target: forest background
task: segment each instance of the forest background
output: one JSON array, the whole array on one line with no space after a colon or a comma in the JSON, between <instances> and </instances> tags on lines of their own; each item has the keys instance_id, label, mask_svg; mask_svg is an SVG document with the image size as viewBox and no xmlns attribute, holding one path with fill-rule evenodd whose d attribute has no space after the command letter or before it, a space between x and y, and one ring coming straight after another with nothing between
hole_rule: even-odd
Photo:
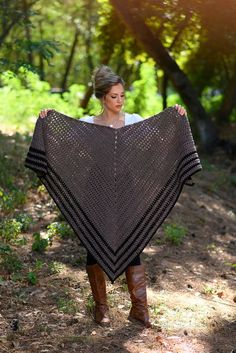
<instances>
[{"instance_id":1,"label":"forest background","mask_svg":"<svg viewBox=\"0 0 236 353\"><path fill-rule=\"evenodd\" d=\"M56 0L51 2L44 0L0 0L0 240L0 352L70 352L135 352L151 353L182 352L223 353L234 352L236 348L235 250L236 246L236 161L236 0L206 0ZM93 94L91 76L93 69L102 64L108 65L126 80L125 111L138 114L147 118L176 103L183 105L186 109L203 168L193 188L184 189L173 211L142 254L147 271L149 307L154 330L146 332L126 322L130 304L124 277L119 278L115 285L108 285L108 295L113 325L105 330L93 324L91 294L84 268L86 259L85 248L75 245L75 236L35 175L24 167L24 160L30 143L35 122L41 109L52 108L75 118L100 113L100 104Z\"/></svg>"},{"instance_id":2,"label":"forest background","mask_svg":"<svg viewBox=\"0 0 236 353\"><path fill-rule=\"evenodd\" d=\"M40 109L44 107L51 107L75 117L80 117L85 114L96 114L100 107L92 93L91 74L94 68L101 64L109 65L125 79L127 91L126 110L147 117L174 103L180 103L186 106L195 131L204 147L210 149L221 143L219 127L236 121L236 47L235 1L229 0L225 3L216 0L206 1L109 1L105 0L91 1L54 1L49 4L44 0L1 1L0 70L0 98L3 103L0 109L0 123L3 128L14 124L18 130L31 130Z\"/></svg>"}]
</instances>

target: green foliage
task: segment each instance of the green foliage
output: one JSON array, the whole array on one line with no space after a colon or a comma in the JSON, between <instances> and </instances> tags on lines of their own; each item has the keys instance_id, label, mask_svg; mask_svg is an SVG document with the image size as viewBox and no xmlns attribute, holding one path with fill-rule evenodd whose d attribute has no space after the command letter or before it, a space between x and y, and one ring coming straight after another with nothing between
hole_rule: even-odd
<instances>
[{"instance_id":1,"label":"green foliage","mask_svg":"<svg viewBox=\"0 0 236 353\"><path fill-rule=\"evenodd\" d=\"M85 263L85 259L84 256L80 256L79 258L73 258L71 262L70 263L71 265L75 267L79 267Z\"/></svg>"},{"instance_id":2,"label":"green foliage","mask_svg":"<svg viewBox=\"0 0 236 353\"><path fill-rule=\"evenodd\" d=\"M17 272L18 272L23 268L23 264L16 253L15 254L12 250L1 254L0 261L1 267L3 271L5 271L10 274Z\"/></svg>"},{"instance_id":3,"label":"green foliage","mask_svg":"<svg viewBox=\"0 0 236 353\"><path fill-rule=\"evenodd\" d=\"M162 109L161 96L156 94L156 72L159 68L158 62L154 65L140 44L136 39L136 35L127 32L125 27L111 3L106 0L70 2L70 6L65 2L51 2L46 5L41 1L27 3L14 1L4 2L0 9L0 17L5 28L11 29L3 32L1 43L1 52L0 67L2 73L8 69L22 76L24 71L30 70L38 71L41 77L42 91L37 83L38 95L28 79L21 79L20 84L14 81L14 89L9 91L9 83L3 80L0 98L5 103L0 114L0 120L6 127L15 124L15 128L31 130L40 109L44 107L52 107L73 116L81 116L78 110L79 101L86 89L92 69L101 62L110 64L122 74L127 82L134 81L132 91L127 93L127 110L148 116ZM179 7L177 2L153 2L150 9L148 2L127 4L127 9L138 11L145 22L151 29L156 39L160 39L178 65L187 74L204 106L209 112L216 113L234 72L235 54L235 39L236 28L234 24L235 8L233 0L222 10L222 2L214 2L216 16L208 16L213 3L201 0L194 6L186 1ZM67 80L70 90L61 96L49 93L50 89L43 80L53 83L55 87L60 87L64 77L72 44L75 37L75 26L82 34L76 48ZM94 115L99 108L99 102L92 97L87 112ZM180 101L169 89L168 105ZM74 89L73 82L79 82L83 85ZM140 74L137 78L136 71L141 62ZM236 109L230 118L235 121ZM84 49L78 51L78 46Z\"/></svg>"},{"instance_id":4,"label":"green foliage","mask_svg":"<svg viewBox=\"0 0 236 353\"><path fill-rule=\"evenodd\" d=\"M206 248L208 251L215 252L217 249L217 247L215 243L212 243L208 244Z\"/></svg>"},{"instance_id":5,"label":"green foliage","mask_svg":"<svg viewBox=\"0 0 236 353\"><path fill-rule=\"evenodd\" d=\"M226 262L225 265L229 266L235 269L236 269L236 263L230 263Z\"/></svg>"},{"instance_id":6,"label":"green foliage","mask_svg":"<svg viewBox=\"0 0 236 353\"><path fill-rule=\"evenodd\" d=\"M157 88L156 75L155 64L152 59L148 59L148 60L140 65L140 78L134 81L130 91L126 91L126 97L125 110L129 112L133 112L138 113L143 117L147 117L162 110L162 100L161 96L157 94Z\"/></svg>"},{"instance_id":7,"label":"green foliage","mask_svg":"<svg viewBox=\"0 0 236 353\"><path fill-rule=\"evenodd\" d=\"M16 220L21 223L21 231L23 231L24 232L28 230L30 225L31 225L33 221L32 216L29 215L25 213L21 213L16 216Z\"/></svg>"},{"instance_id":8,"label":"green foliage","mask_svg":"<svg viewBox=\"0 0 236 353\"><path fill-rule=\"evenodd\" d=\"M0 223L0 237L3 241L8 242L13 242L16 244L20 245L24 245L28 242L26 238L19 238L20 233L27 230L32 221L32 217L24 213L25 214L20 214L18 215L14 218L6 218L1 222Z\"/></svg>"},{"instance_id":9,"label":"green foliage","mask_svg":"<svg viewBox=\"0 0 236 353\"><path fill-rule=\"evenodd\" d=\"M26 196L24 191L13 186L11 190L7 192L2 188L0 188L0 211L4 211L2 212L8 211L12 211L18 206L24 204L26 200ZM12 176L9 176L9 180L11 177Z\"/></svg>"},{"instance_id":10,"label":"green foliage","mask_svg":"<svg viewBox=\"0 0 236 353\"><path fill-rule=\"evenodd\" d=\"M101 113L102 111L100 102L95 97L91 97L88 104L88 115L97 115Z\"/></svg>"},{"instance_id":11,"label":"green foliage","mask_svg":"<svg viewBox=\"0 0 236 353\"><path fill-rule=\"evenodd\" d=\"M228 188L231 183L231 179L228 173L225 172L225 170L218 170L216 175L215 176L213 182L208 184L208 189L213 192L217 192L220 190L224 190Z\"/></svg>"},{"instance_id":12,"label":"green foliage","mask_svg":"<svg viewBox=\"0 0 236 353\"><path fill-rule=\"evenodd\" d=\"M212 87L208 87L207 85L203 91L201 99L201 101L204 107L209 113L214 115L220 108L221 102L222 104L223 97L222 93L218 92L217 94L213 91L215 91Z\"/></svg>"},{"instance_id":13,"label":"green foliage","mask_svg":"<svg viewBox=\"0 0 236 353\"><path fill-rule=\"evenodd\" d=\"M5 72L0 75L0 80L3 86L0 89L0 99L5 102L0 108L0 124L5 129L14 129L20 132L31 131L35 125L35 121L38 116L42 108L50 108L55 109L73 117L79 117L83 115L83 109L78 107L78 95L82 95L84 87L80 85L74 85L69 88L69 91L62 95L54 94L50 93L50 86L47 82L41 81L35 73L23 71L23 72L16 76L11 72Z\"/></svg>"},{"instance_id":14,"label":"green foliage","mask_svg":"<svg viewBox=\"0 0 236 353\"><path fill-rule=\"evenodd\" d=\"M203 294L208 295L212 295L216 293L216 290L213 286L209 285L204 285L202 291Z\"/></svg>"},{"instance_id":15,"label":"green foliage","mask_svg":"<svg viewBox=\"0 0 236 353\"><path fill-rule=\"evenodd\" d=\"M43 193L47 192L46 189L45 185L42 184L38 186L37 191L39 193Z\"/></svg>"},{"instance_id":16,"label":"green foliage","mask_svg":"<svg viewBox=\"0 0 236 353\"><path fill-rule=\"evenodd\" d=\"M48 239L45 239L41 237L40 233L36 232L37 233L33 233L34 241L32 245L32 250L36 252L42 253L45 252L45 251L49 244Z\"/></svg>"},{"instance_id":17,"label":"green foliage","mask_svg":"<svg viewBox=\"0 0 236 353\"><path fill-rule=\"evenodd\" d=\"M226 190L231 186L235 187L236 185L236 177L234 174L230 174L228 170L218 168L216 165L209 163L208 159L202 158L201 161L204 170L211 173L215 173L213 175L214 177L212 181L207 185L207 189L211 191L212 192L217 192L220 190Z\"/></svg>"},{"instance_id":18,"label":"green foliage","mask_svg":"<svg viewBox=\"0 0 236 353\"><path fill-rule=\"evenodd\" d=\"M236 187L236 175L230 175L229 178L230 184L235 187Z\"/></svg>"},{"instance_id":19,"label":"green foliage","mask_svg":"<svg viewBox=\"0 0 236 353\"><path fill-rule=\"evenodd\" d=\"M186 236L187 230L184 226L176 224L168 224L170 225L165 225L164 228L165 239L171 243L175 245L180 245L182 241L182 239Z\"/></svg>"},{"instance_id":20,"label":"green foliage","mask_svg":"<svg viewBox=\"0 0 236 353\"><path fill-rule=\"evenodd\" d=\"M24 276L21 274L23 273L17 272L13 273L12 273L10 277L13 282L23 282L24 280Z\"/></svg>"},{"instance_id":21,"label":"green foliage","mask_svg":"<svg viewBox=\"0 0 236 353\"><path fill-rule=\"evenodd\" d=\"M207 159L203 158L201 158L201 163L204 170L212 172L210 171L216 171L217 169L215 165L210 163Z\"/></svg>"},{"instance_id":22,"label":"green foliage","mask_svg":"<svg viewBox=\"0 0 236 353\"><path fill-rule=\"evenodd\" d=\"M51 243L54 236L59 236L63 238L66 237L73 237L74 235L73 231L69 225L65 222L53 222L47 226L47 233L48 239L49 239Z\"/></svg>"},{"instance_id":23,"label":"green foliage","mask_svg":"<svg viewBox=\"0 0 236 353\"><path fill-rule=\"evenodd\" d=\"M154 304L150 305L150 309L151 313L155 316L163 315L164 311L168 310L167 309L166 307L163 303L155 304L157 303L152 303Z\"/></svg>"},{"instance_id":24,"label":"green foliage","mask_svg":"<svg viewBox=\"0 0 236 353\"><path fill-rule=\"evenodd\" d=\"M35 285L37 282L37 276L35 272L33 271L31 271L27 273L27 280L29 284Z\"/></svg>"},{"instance_id":25,"label":"green foliage","mask_svg":"<svg viewBox=\"0 0 236 353\"><path fill-rule=\"evenodd\" d=\"M44 262L38 259L37 259L34 266L35 271L37 271L41 270L44 265Z\"/></svg>"},{"instance_id":26,"label":"green foliage","mask_svg":"<svg viewBox=\"0 0 236 353\"><path fill-rule=\"evenodd\" d=\"M27 244L28 242L28 240L24 237L17 239L15 242L16 245L23 246Z\"/></svg>"},{"instance_id":27,"label":"green foliage","mask_svg":"<svg viewBox=\"0 0 236 353\"><path fill-rule=\"evenodd\" d=\"M57 274L61 273L64 269L65 271L65 265L63 263L56 261L54 261L49 264L50 273L53 274Z\"/></svg>"},{"instance_id":28,"label":"green foliage","mask_svg":"<svg viewBox=\"0 0 236 353\"><path fill-rule=\"evenodd\" d=\"M35 23L38 23L39 12L39 8L34 9L31 3L24 3L15 0L2 4L1 2L0 13L1 22L4 23L4 29L1 38L1 47L0 70L2 71L9 68L17 72L19 67L23 66L33 71L37 70L36 64L38 60L34 63L32 59L35 54L43 60L49 61L54 55L54 53L59 51L59 45L56 41L47 39L44 32L44 37L43 39L39 36L32 35L35 28Z\"/></svg>"},{"instance_id":29,"label":"green foliage","mask_svg":"<svg viewBox=\"0 0 236 353\"><path fill-rule=\"evenodd\" d=\"M93 312L95 305L94 301L92 297L93 296L89 296L87 299L86 304L86 310L91 313Z\"/></svg>"},{"instance_id":30,"label":"green foliage","mask_svg":"<svg viewBox=\"0 0 236 353\"><path fill-rule=\"evenodd\" d=\"M78 309L78 305L74 300L67 297L59 297L56 302L57 307L59 311L68 314L74 314L76 313Z\"/></svg>"},{"instance_id":31,"label":"green foliage","mask_svg":"<svg viewBox=\"0 0 236 353\"><path fill-rule=\"evenodd\" d=\"M9 253L8 254L12 251L10 246L9 245L4 243L0 243L0 255L5 254Z\"/></svg>"},{"instance_id":32,"label":"green foliage","mask_svg":"<svg viewBox=\"0 0 236 353\"><path fill-rule=\"evenodd\" d=\"M41 269L44 264L41 260L36 260L33 270L28 271L26 274L22 273L23 265L23 264L18 255L12 249L8 244L0 243L0 265L3 272L5 272L10 275L11 280L15 282L28 280L27 281L28 283L34 285L37 283L37 272Z\"/></svg>"},{"instance_id":33,"label":"green foliage","mask_svg":"<svg viewBox=\"0 0 236 353\"><path fill-rule=\"evenodd\" d=\"M22 225L22 224L15 219L6 219L0 223L0 236L3 241L8 241L6 242L14 241L17 239L21 231Z\"/></svg>"},{"instance_id":34,"label":"green foliage","mask_svg":"<svg viewBox=\"0 0 236 353\"><path fill-rule=\"evenodd\" d=\"M0 173L0 212L4 212L4 215L9 215L15 212L15 209L19 207L26 202L27 192L28 188L35 184L36 176L33 175L29 177L25 167L24 168L23 159L24 153L26 153L25 148L25 141L27 140L27 136L23 136L16 132L14 135L5 135L0 132L0 166L1 164Z\"/></svg>"}]
</instances>

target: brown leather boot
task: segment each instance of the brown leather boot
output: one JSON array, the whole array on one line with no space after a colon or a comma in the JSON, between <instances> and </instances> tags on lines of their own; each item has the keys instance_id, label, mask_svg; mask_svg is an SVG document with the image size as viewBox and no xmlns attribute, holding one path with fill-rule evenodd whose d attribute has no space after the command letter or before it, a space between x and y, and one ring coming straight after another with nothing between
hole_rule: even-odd
<instances>
[{"instance_id":1,"label":"brown leather boot","mask_svg":"<svg viewBox=\"0 0 236 353\"><path fill-rule=\"evenodd\" d=\"M95 322L101 325L107 325L111 322L110 321L108 314L109 309L107 304L106 289L106 283L104 273L100 266L97 264L93 264L95 265L87 265L86 268L91 288L92 292L93 298L95 302L94 318Z\"/></svg>"},{"instance_id":2,"label":"brown leather boot","mask_svg":"<svg viewBox=\"0 0 236 353\"><path fill-rule=\"evenodd\" d=\"M129 266L126 271L126 278L132 304L128 319L130 320L134 319L139 321L143 323L147 328L151 327L151 322L150 324L147 305L146 284L144 265L138 265L136 266Z\"/></svg>"}]
</instances>

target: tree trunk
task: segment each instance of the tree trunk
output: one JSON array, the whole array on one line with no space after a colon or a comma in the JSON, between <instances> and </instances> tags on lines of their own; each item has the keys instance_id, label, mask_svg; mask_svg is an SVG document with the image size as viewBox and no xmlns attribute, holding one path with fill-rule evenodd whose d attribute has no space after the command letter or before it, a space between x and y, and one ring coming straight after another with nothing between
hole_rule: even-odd
<instances>
[{"instance_id":1,"label":"tree trunk","mask_svg":"<svg viewBox=\"0 0 236 353\"><path fill-rule=\"evenodd\" d=\"M90 99L93 93L93 86L88 86L87 91L86 91L84 96L80 102L80 107L84 109L85 109L85 113Z\"/></svg>"},{"instance_id":2,"label":"tree trunk","mask_svg":"<svg viewBox=\"0 0 236 353\"><path fill-rule=\"evenodd\" d=\"M88 20L85 38L85 45L87 64L90 71L91 73L93 69L94 68L92 51L92 36L93 36L92 32L93 24L92 17L90 16L88 16ZM87 2L86 8L88 13L91 14L93 10L93 0L91 0Z\"/></svg>"},{"instance_id":3,"label":"tree trunk","mask_svg":"<svg viewBox=\"0 0 236 353\"><path fill-rule=\"evenodd\" d=\"M141 17L139 9L132 7L132 1L128 0L110 0L110 1L126 25L141 44L148 54L156 60L167 75L175 88L179 93L192 114L196 122L203 147L208 152L213 150L219 142L218 132L201 104L195 91L186 74L182 71L178 65L170 55L167 50L162 44L159 38L156 37Z\"/></svg>"},{"instance_id":4,"label":"tree trunk","mask_svg":"<svg viewBox=\"0 0 236 353\"><path fill-rule=\"evenodd\" d=\"M228 119L236 105L236 65L235 63L235 68L233 72L233 75L229 82L228 86L227 86L224 94L224 98L218 113L217 116L217 120L219 123L223 123L228 121Z\"/></svg>"},{"instance_id":5,"label":"tree trunk","mask_svg":"<svg viewBox=\"0 0 236 353\"><path fill-rule=\"evenodd\" d=\"M31 42L31 32L29 24L30 24L29 15L28 11L29 11L28 7L27 0L24 0L22 1L24 16L23 15L24 19L25 31L25 36L28 42L29 49L28 54L28 61L31 66L33 66L33 56L32 51L30 47Z\"/></svg>"},{"instance_id":6,"label":"tree trunk","mask_svg":"<svg viewBox=\"0 0 236 353\"><path fill-rule=\"evenodd\" d=\"M4 42L12 29L23 17L24 15L24 11L21 10L23 9L18 9L10 16L10 20L7 24L7 21L5 21L5 26L4 26L2 31L0 34L0 48ZM35 0L27 4L27 10L29 10L33 5L39 1L40 0Z\"/></svg>"},{"instance_id":7,"label":"tree trunk","mask_svg":"<svg viewBox=\"0 0 236 353\"><path fill-rule=\"evenodd\" d=\"M62 91L65 91L67 87L67 83L69 74L72 64L75 53L76 48L78 40L79 34L80 33L78 29L79 28L76 28L74 36L74 39L71 48L70 54L66 65L66 69L63 77L61 85Z\"/></svg>"},{"instance_id":8,"label":"tree trunk","mask_svg":"<svg viewBox=\"0 0 236 353\"><path fill-rule=\"evenodd\" d=\"M40 51L39 56L39 60L40 78L43 82L45 79L45 75L44 64L44 60L42 55ZM40 40L43 41L44 34L43 33L42 20L39 21L39 26Z\"/></svg>"},{"instance_id":9,"label":"tree trunk","mask_svg":"<svg viewBox=\"0 0 236 353\"><path fill-rule=\"evenodd\" d=\"M164 73L164 74L162 78L161 88L162 92L162 102L163 110L167 108L167 94L168 82L168 78L165 72Z\"/></svg>"}]
</instances>

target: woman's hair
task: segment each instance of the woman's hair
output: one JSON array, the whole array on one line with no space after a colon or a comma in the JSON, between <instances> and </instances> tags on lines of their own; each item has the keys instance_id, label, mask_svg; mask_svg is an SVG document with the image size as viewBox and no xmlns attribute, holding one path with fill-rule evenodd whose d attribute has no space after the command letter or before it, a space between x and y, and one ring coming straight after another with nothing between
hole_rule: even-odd
<instances>
[{"instance_id":1,"label":"woman's hair","mask_svg":"<svg viewBox=\"0 0 236 353\"><path fill-rule=\"evenodd\" d=\"M109 92L112 86L121 83L124 87L125 85L125 81L118 75L114 73L110 67L103 65L100 66L93 71L92 77L94 93L96 97L96 98L100 99L101 98Z\"/></svg>"}]
</instances>

